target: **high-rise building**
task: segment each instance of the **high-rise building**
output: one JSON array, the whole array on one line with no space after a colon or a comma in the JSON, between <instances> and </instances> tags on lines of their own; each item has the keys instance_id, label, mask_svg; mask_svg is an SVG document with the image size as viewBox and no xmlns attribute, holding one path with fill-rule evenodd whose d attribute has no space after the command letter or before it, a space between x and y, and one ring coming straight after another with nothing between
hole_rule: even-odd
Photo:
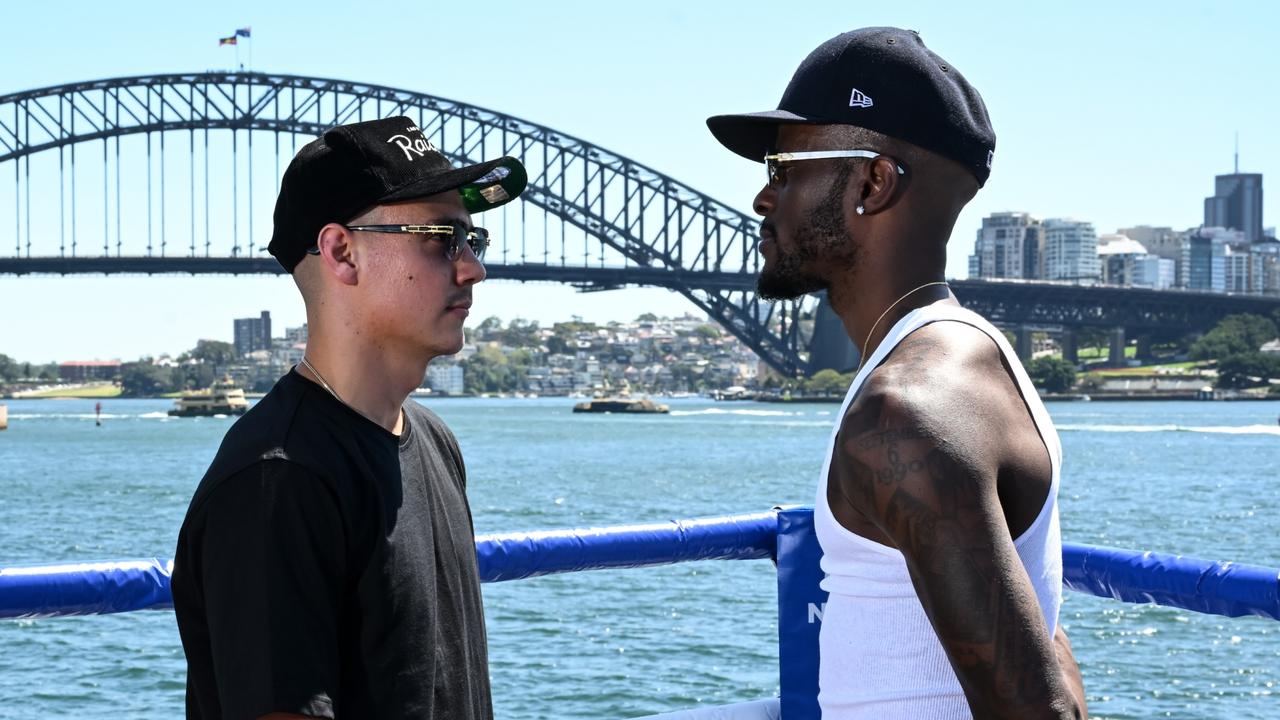
<instances>
[{"instance_id":1,"label":"high-rise building","mask_svg":"<svg viewBox=\"0 0 1280 720\"><path fill-rule=\"evenodd\" d=\"M1252 252L1248 244L1226 245L1224 256L1224 290L1229 293L1261 294L1263 290L1263 273L1262 256Z\"/></svg>"},{"instance_id":2,"label":"high-rise building","mask_svg":"<svg viewBox=\"0 0 1280 720\"><path fill-rule=\"evenodd\" d=\"M1273 235L1266 237L1263 241L1253 244L1251 248L1258 260L1261 278L1261 294L1272 296L1280 296L1280 242Z\"/></svg>"},{"instance_id":3,"label":"high-rise building","mask_svg":"<svg viewBox=\"0 0 1280 720\"><path fill-rule=\"evenodd\" d=\"M1005 278L1034 279L1042 277L1044 233L1040 221L1027 213L1015 212L999 212L984 218L977 234L974 253L970 258L970 276L980 278Z\"/></svg>"},{"instance_id":4,"label":"high-rise building","mask_svg":"<svg viewBox=\"0 0 1280 720\"><path fill-rule=\"evenodd\" d=\"M1242 231L1245 242L1255 242L1263 238L1262 212L1263 192L1261 174L1237 173L1215 176L1215 195L1204 200L1204 225L1210 227L1221 227Z\"/></svg>"},{"instance_id":5,"label":"high-rise building","mask_svg":"<svg viewBox=\"0 0 1280 720\"><path fill-rule=\"evenodd\" d=\"M1044 232L1043 279L1087 283L1099 281L1101 273L1097 247L1097 237L1093 225L1088 222L1069 219L1048 219L1043 222Z\"/></svg>"},{"instance_id":6,"label":"high-rise building","mask_svg":"<svg viewBox=\"0 0 1280 720\"><path fill-rule=\"evenodd\" d=\"M1243 232L1217 227L1203 227L1188 232L1188 262L1185 288L1193 290L1207 292L1226 292L1227 284L1226 269L1227 246L1243 244Z\"/></svg>"},{"instance_id":7,"label":"high-rise building","mask_svg":"<svg viewBox=\"0 0 1280 720\"><path fill-rule=\"evenodd\" d=\"M251 352L258 350L268 350L272 349L271 336L271 321L269 311L261 311L260 318L243 318L234 320L234 343L237 354L242 357Z\"/></svg>"}]
</instances>

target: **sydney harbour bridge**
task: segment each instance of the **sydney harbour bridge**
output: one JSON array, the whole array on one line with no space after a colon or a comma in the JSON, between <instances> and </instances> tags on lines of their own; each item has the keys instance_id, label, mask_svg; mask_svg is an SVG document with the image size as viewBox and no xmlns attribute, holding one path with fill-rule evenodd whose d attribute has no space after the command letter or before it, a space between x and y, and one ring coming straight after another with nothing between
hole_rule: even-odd
<instances>
[{"instance_id":1,"label":"sydney harbour bridge","mask_svg":"<svg viewBox=\"0 0 1280 720\"><path fill-rule=\"evenodd\" d=\"M787 377L830 367L849 369L857 359L839 322L819 297L772 303L756 296L753 281L762 261L755 249L757 220L650 167L554 129L505 114L417 92L339 80L257 73L210 72L104 79L0 95L0 274L250 274L282 272L266 250L279 175L299 147L336 124L407 114L454 163L471 163L505 154L520 158L529 170L529 186L521 200L484 216L495 239L485 260L490 279L568 283L586 292L649 285L679 292ZM1030 355L1032 332L1056 333L1070 356L1080 331L1107 332L1113 359L1121 358L1127 336L1146 344L1208 329L1225 315L1241 312L1269 313L1280 306L1280 299L1042 283L953 281L956 296L965 304L1016 335L1020 355Z\"/></svg>"}]
</instances>

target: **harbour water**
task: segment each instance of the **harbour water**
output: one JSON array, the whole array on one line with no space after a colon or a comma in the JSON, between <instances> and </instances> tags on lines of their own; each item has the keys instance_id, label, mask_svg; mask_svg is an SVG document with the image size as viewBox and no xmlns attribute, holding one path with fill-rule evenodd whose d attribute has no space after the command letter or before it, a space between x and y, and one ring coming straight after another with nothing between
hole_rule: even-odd
<instances>
[{"instance_id":1,"label":"harbour water","mask_svg":"<svg viewBox=\"0 0 1280 720\"><path fill-rule=\"evenodd\" d=\"M427 401L456 431L466 459L477 532L574 527L755 511L781 504L809 504L837 405L773 405L674 399L670 416L573 415L571 399ZM499 718L616 718L772 696L777 690L774 568L767 560L687 564L653 569L581 573L485 586L495 710ZM1280 491L1280 402L1212 403L1051 403L1066 453L1061 510L1065 540L1160 551L1280 567ZM0 435L0 565L170 556L189 496L232 419L168 419L164 400L104 400L102 427L94 426L93 400L8 400L10 427ZM1253 618L1232 619L1066 594L1062 617L1083 668L1092 712L1096 718L1280 718L1280 623ZM171 611L149 611L112 616L0 621L0 718L169 718L181 716L185 664Z\"/></svg>"}]
</instances>

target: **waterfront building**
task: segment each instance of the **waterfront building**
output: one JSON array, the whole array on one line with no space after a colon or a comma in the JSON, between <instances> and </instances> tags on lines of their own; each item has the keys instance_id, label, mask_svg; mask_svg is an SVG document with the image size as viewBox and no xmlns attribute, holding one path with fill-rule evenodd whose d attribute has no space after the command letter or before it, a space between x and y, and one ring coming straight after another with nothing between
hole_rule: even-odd
<instances>
[{"instance_id":1,"label":"waterfront building","mask_svg":"<svg viewBox=\"0 0 1280 720\"><path fill-rule=\"evenodd\" d=\"M1252 251L1258 258L1258 263L1261 273L1261 291L1263 295L1280 296L1280 241L1273 236L1268 236L1261 241L1252 245Z\"/></svg>"},{"instance_id":2,"label":"waterfront building","mask_svg":"<svg viewBox=\"0 0 1280 720\"><path fill-rule=\"evenodd\" d=\"M1223 264L1224 270L1224 291L1230 293L1245 293L1249 292L1250 267L1249 266L1250 254L1245 247L1227 245L1224 250Z\"/></svg>"},{"instance_id":3,"label":"waterfront building","mask_svg":"<svg viewBox=\"0 0 1280 720\"><path fill-rule=\"evenodd\" d=\"M1169 260L1173 263L1174 280L1170 287L1186 288L1186 276L1188 271L1189 257L1188 233L1176 231L1170 227L1141 225L1118 230L1118 233L1138 242L1153 256Z\"/></svg>"},{"instance_id":4,"label":"waterfront building","mask_svg":"<svg viewBox=\"0 0 1280 720\"><path fill-rule=\"evenodd\" d=\"M1204 292L1226 292L1226 250L1233 240L1239 237L1239 233L1216 227L1203 227L1190 232L1188 236L1189 251L1188 270L1186 284L1188 289Z\"/></svg>"},{"instance_id":5,"label":"waterfront building","mask_svg":"<svg viewBox=\"0 0 1280 720\"><path fill-rule=\"evenodd\" d=\"M1166 258L1159 257L1152 255L1145 259L1140 272L1141 282L1144 286L1148 286L1160 290L1166 290L1176 287L1177 278L1175 262Z\"/></svg>"},{"instance_id":6,"label":"waterfront building","mask_svg":"<svg viewBox=\"0 0 1280 720\"><path fill-rule=\"evenodd\" d=\"M441 362L437 361L429 365L426 372L425 383L433 392L449 395L461 395L465 392L464 377L464 368L459 364L452 362Z\"/></svg>"},{"instance_id":7,"label":"waterfront building","mask_svg":"<svg viewBox=\"0 0 1280 720\"><path fill-rule=\"evenodd\" d=\"M1150 254L1142 244L1122 234L1107 234L1098 237L1098 251L1102 280L1105 284L1129 287L1143 287L1164 290L1173 286L1176 278L1174 261Z\"/></svg>"},{"instance_id":8,"label":"waterfront building","mask_svg":"<svg viewBox=\"0 0 1280 720\"><path fill-rule=\"evenodd\" d=\"M1043 277L1044 228L1039 219L1022 212L999 212L985 217L977 234L974 254L970 256L969 273L972 278L1002 278L1035 279Z\"/></svg>"},{"instance_id":9,"label":"waterfront building","mask_svg":"<svg viewBox=\"0 0 1280 720\"><path fill-rule=\"evenodd\" d=\"M59 363L59 378L64 381L71 382L78 382L98 380L113 380L119 376L122 364L120 360L111 360L105 361L94 360L90 361L67 361Z\"/></svg>"},{"instance_id":10,"label":"waterfront building","mask_svg":"<svg viewBox=\"0 0 1280 720\"><path fill-rule=\"evenodd\" d=\"M759 358L742 342L714 324L705 316L688 315L672 319L647 318L633 323L610 322L606 327L575 321L580 326L571 330L561 326L539 329L508 345L510 329L503 331L499 322L489 323L484 335L504 340L484 342L487 353L496 350L508 358L520 353L518 364L523 368L510 390L523 390L545 396L602 392L671 392L754 384L759 381ZM469 342L455 358L455 363L476 355L476 346Z\"/></svg>"},{"instance_id":11,"label":"waterfront building","mask_svg":"<svg viewBox=\"0 0 1280 720\"><path fill-rule=\"evenodd\" d=\"M292 342L288 338L282 339L278 338L273 340L273 346L271 360L272 367L280 370L280 375L300 363L307 347L305 342Z\"/></svg>"},{"instance_id":12,"label":"waterfront building","mask_svg":"<svg viewBox=\"0 0 1280 720\"><path fill-rule=\"evenodd\" d=\"M271 321L269 312L264 310L258 318L243 318L234 320L234 344L237 354L242 357L258 350L268 350L272 349L271 334Z\"/></svg>"},{"instance_id":13,"label":"waterfront building","mask_svg":"<svg viewBox=\"0 0 1280 720\"><path fill-rule=\"evenodd\" d=\"M1225 248L1224 257L1224 288L1227 293L1263 294L1263 277L1262 256L1251 251L1251 247L1246 244L1232 245L1228 244Z\"/></svg>"},{"instance_id":14,"label":"waterfront building","mask_svg":"<svg viewBox=\"0 0 1280 720\"><path fill-rule=\"evenodd\" d=\"M1099 281L1101 273L1097 249L1097 235L1091 222L1055 218L1044 220L1043 279L1087 284Z\"/></svg>"},{"instance_id":15,"label":"waterfront building","mask_svg":"<svg viewBox=\"0 0 1280 720\"><path fill-rule=\"evenodd\" d=\"M284 337L286 341L292 345L297 343L306 344L309 338L308 325L305 323L300 326L292 328L286 328Z\"/></svg>"},{"instance_id":16,"label":"waterfront building","mask_svg":"<svg viewBox=\"0 0 1280 720\"><path fill-rule=\"evenodd\" d=\"M1215 194L1204 201L1204 225L1210 227L1222 227L1243 232L1245 242L1255 242L1263 238L1262 211L1263 193L1261 173L1235 173L1215 176Z\"/></svg>"}]
</instances>

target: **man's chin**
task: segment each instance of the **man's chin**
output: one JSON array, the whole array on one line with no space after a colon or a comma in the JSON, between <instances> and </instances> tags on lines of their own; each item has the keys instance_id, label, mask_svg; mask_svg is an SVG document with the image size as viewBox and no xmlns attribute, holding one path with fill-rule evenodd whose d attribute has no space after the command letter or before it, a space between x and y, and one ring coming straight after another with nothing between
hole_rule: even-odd
<instances>
[{"instance_id":1,"label":"man's chin","mask_svg":"<svg viewBox=\"0 0 1280 720\"><path fill-rule=\"evenodd\" d=\"M449 356L450 355L454 355L461 351L465 343L464 337L460 334L456 341L443 343L439 355Z\"/></svg>"},{"instance_id":2,"label":"man's chin","mask_svg":"<svg viewBox=\"0 0 1280 720\"><path fill-rule=\"evenodd\" d=\"M460 352L466 342L460 327L456 333L450 331L437 334L427 340L421 347L428 360L440 357L451 356Z\"/></svg>"},{"instance_id":3,"label":"man's chin","mask_svg":"<svg viewBox=\"0 0 1280 720\"><path fill-rule=\"evenodd\" d=\"M782 275L771 273L766 270L760 274L757 280L757 293L761 298L769 300L794 300L807 294L825 289L825 285L817 278Z\"/></svg>"}]
</instances>

